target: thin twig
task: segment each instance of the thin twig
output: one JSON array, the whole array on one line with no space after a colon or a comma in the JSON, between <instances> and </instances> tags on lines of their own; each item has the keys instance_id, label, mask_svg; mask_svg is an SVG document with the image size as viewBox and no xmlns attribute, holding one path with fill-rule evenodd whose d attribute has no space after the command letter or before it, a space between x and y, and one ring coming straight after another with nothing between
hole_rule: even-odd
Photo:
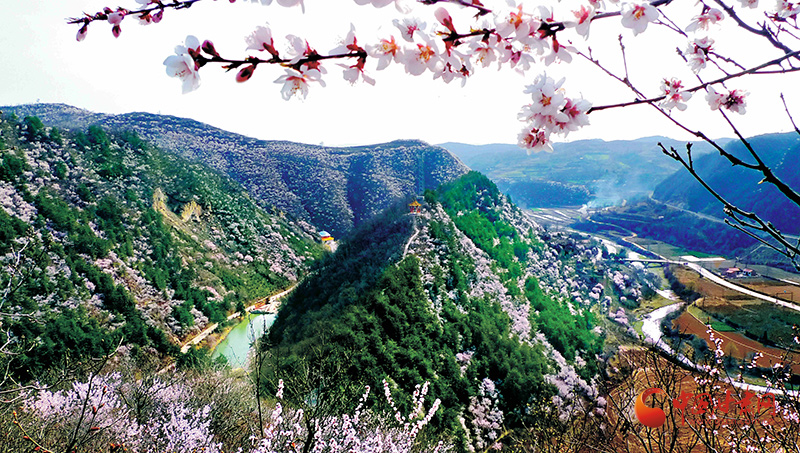
<instances>
[{"instance_id":1,"label":"thin twig","mask_svg":"<svg viewBox=\"0 0 800 453\"><path fill-rule=\"evenodd\" d=\"M790 112L786 103L785 98L783 93L781 93L780 96L782 102L787 115L796 133L800 134L800 130L796 124Z\"/></svg>"}]
</instances>

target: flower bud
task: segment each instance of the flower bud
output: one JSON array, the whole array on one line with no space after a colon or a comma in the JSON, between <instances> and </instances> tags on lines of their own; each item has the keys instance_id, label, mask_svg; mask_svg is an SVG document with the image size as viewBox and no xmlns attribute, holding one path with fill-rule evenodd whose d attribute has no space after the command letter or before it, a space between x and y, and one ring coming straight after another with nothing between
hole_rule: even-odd
<instances>
[{"instance_id":1,"label":"flower bud","mask_svg":"<svg viewBox=\"0 0 800 453\"><path fill-rule=\"evenodd\" d=\"M240 83L246 81L252 76L255 69L255 65L250 65L245 67L240 70L236 77L236 81Z\"/></svg>"},{"instance_id":2,"label":"flower bud","mask_svg":"<svg viewBox=\"0 0 800 453\"><path fill-rule=\"evenodd\" d=\"M434 14L437 20L448 29L451 33L456 33L456 31L451 17L445 8L439 7Z\"/></svg>"},{"instance_id":3,"label":"flower bud","mask_svg":"<svg viewBox=\"0 0 800 453\"><path fill-rule=\"evenodd\" d=\"M216 50L214 46L213 42L209 41L210 40L206 40L202 43L201 50L208 54L216 57L220 57L219 53Z\"/></svg>"},{"instance_id":4,"label":"flower bud","mask_svg":"<svg viewBox=\"0 0 800 453\"><path fill-rule=\"evenodd\" d=\"M76 36L77 41L79 42L84 40L86 36L88 31L88 27L85 23L79 30Z\"/></svg>"}]
</instances>

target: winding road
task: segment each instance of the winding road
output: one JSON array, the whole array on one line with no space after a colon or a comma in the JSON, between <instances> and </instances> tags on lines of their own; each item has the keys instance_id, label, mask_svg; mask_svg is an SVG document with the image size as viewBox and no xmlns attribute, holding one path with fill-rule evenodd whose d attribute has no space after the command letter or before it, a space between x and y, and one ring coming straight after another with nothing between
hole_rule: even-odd
<instances>
[{"instance_id":1,"label":"winding road","mask_svg":"<svg viewBox=\"0 0 800 453\"><path fill-rule=\"evenodd\" d=\"M787 302L776 297L766 295L749 289L731 282L722 278L702 267L694 263L689 263L685 265L699 273L699 274L717 284L749 296L779 305L792 310L800 312L800 306Z\"/></svg>"}]
</instances>

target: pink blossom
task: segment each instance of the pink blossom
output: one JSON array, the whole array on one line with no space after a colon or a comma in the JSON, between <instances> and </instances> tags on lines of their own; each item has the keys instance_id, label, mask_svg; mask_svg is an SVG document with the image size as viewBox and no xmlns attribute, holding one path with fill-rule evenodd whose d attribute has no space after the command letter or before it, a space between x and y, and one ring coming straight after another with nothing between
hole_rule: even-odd
<instances>
[{"instance_id":1,"label":"pink blossom","mask_svg":"<svg viewBox=\"0 0 800 453\"><path fill-rule=\"evenodd\" d=\"M380 70L384 69L393 61L398 62L401 58L402 53L400 48L396 42L394 36L391 36L388 40L384 39L380 40L379 44L375 45L367 45L366 50L369 56L378 59L377 69Z\"/></svg>"},{"instance_id":2,"label":"pink blossom","mask_svg":"<svg viewBox=\"0 0 800 453\"><path fill-rule=\"evenodd\" d=\"M126 11L117 11L106 15L107 19L110 24L113 25L119 25L124 18L126 13L124 12Z\"/></svg>"},{"instance_id":3,"label":"pink blossom","mask_svg":"<svg viewBox=\"0 0 800 453\"><path fill-rule=\"evenodd\" d=\"M467 410L471 416L472 431L475 439L475 447L483 452L490 448L499 450L503 446L498 442L494 442L498 437L499 432L502 428L504 415L498 406L499 395L496 389L494 381L484 377L479 388L479 397L470 397L470 404Z\"/></svg>"},{"instance_id":4,"label":"pink blossom","mask_svg":"<svg viewBox=\"0 0 800 453\"><path fill-rule=\"evenodd\" d=\"M530 47L526 45L520 47L516 45L514 46L506 46L502 51L499 61L501 64L508 62L512 68L521 73L527 72L535 62L534 56L530 54Z\"/></svg>"},{"instance_id":5,"label":"pink blossom","mask_svg":"<svg viewBox=\"0 0 800 453\"><path fill-rule=\"evenodd\" d=\"M524 130L518 135L518 145L529 150L529 152L541 152L539 151L553 152L552 144L542 129L536 127Z\"/></svg>"},{"instance_id":6,"label":"pink blossom","mask_svg":"<svg viewBox=\"0 0 800 453\"><path fill-rule=\"evenodd\" d=\"M290 62L292 65L298 62L303 58L308 56L312 49L310 47L307 41L295 35L287 35L286 37L289 43L289 53L292 58Z\"/></svg>"},{"instance_id":7,"label":"pink blossom","mask_svg":"<svg viewBox=\"0 0 800 453\"><path fill-rule=\"evenodd\" d=\"M666 79L662 80L661 85L662 94L666 97L659 105L661 107L667 110L671 110L672 108L676 108L681 111L685 110L688 106L683 102L688 100L692 97L692 93L687 91L681 90L684 88L681 81L674 78L670 80Z\"/></svg>"},{"instance_id":8,"label":"pink blossom","mask_svg":"<svg viewBox=\"0 0 800 453\"><path fill-rule=\"evenodd\" d=\"M278 53L274 46L274 42L271 31L268 25L266 26L258 26L255 31L246 37L245 40L248 45L247 49L251 49L259 51L267 50L273 57L278 57Z\"/></svg>"},{"instance_id":9,"label":"pink blossom","mask_svg":"<svg viewBox=\"0 0 800 453\"><path fill-rule=\"evenodd\" d=\"M355 35L355 28L353 24L351 24L350 29L348 33L345 38L340 45L333 49L330 53L333 54L346 54L352 52L362 52L365 50L358 45L356 36Z\"/></svg>"},{"instance_id":10,"label":"pink blossom","mask_svg":"<svg viewBox=\"0 0 800 453\"><path fill-rule=\"evenodd\" d=\"M148 25L152 23L153 21L153 17L148 13L144 13L137 17L140 25Z\"/></svg>"},{"instance_id":11,"label":"pink blossom","mask_svg":"<svg viewBox=\"0 0 800 453\"><path fill-rule=\"evenodd\" d=\"M568 63L572 61L572 56L570 52L576 51L575 47L562 45L554 35L551 40L552 44L551 53L544 57L543 61L545 65L549 65L556 61Z\"/></svg>"},{"instance_id":12,"label":"pink blossom","mask_svg":"<svg viewBox=\"0 0 800 453\"><path fill-rule=\"evenodd\" d=\"M531 115L537 115L552 116L557 114L563 106L565 101L565 97L560 89L565 79L562 79L557 82L543 73L536 78L534 84L529 85L525 88L524 93L530 94L533 101L527 108ZM531 116L526 119L530 120Z\"/></svg>"},{"instance_id":13,"label":"pink blossom","mask_svg":"<svg viewBox=\"0 0 800 453\"><path fill-rule=\"evenodd\" d=\"M686 32L691 32L699 30L708 30L710 26L724 19L723 12L715 8L711 8L699 15L694 17L689 25L685 29Z\"/></svg>"},{"instance_id":14,"label":"pink blossom","mask_svg":"<svg viewBox=\"0 0 800 453\"><path fill-rule=\"evenodd\" d=\"M79 30L76 36L76 40L79 42L84 40L88 32L88 25L84 24Z\"/></svg>"},{"instance_id":15,"label":"pink blossom","mask_svg":"<svg viewBox=\"0 0 800 453\"><path fill-rule=\"evenodd\" d=\"M285 74L275 80L275 83L283 83L282 96L286 101L296 94L303 99L308 95L308 86L309 82L317 82L324 87L326 83L321 79L322 75L317 69L310 69L303 72L287 67Z\"/></svg>"},{"instance_id":16,"label":"pink blossom","mask_svg":"<svg viewBox=\"0 0 800 453\"><path fill-rule=\"evenodd\" d=\"M518 38L526 38L538 29L538 23L534 23L528 15L522 11L522 5L518 5L516 11L511 11L506 17L497 16L495 20L495 28L497 33L503 38L509 37L513 34Z\"/></svg>"},{"instance_id":17,"label":"pink blossom","mask_svg":"<svg viewBox=\"0 0 800 453\"><path fill-rule=\"evenodd\" d=\"M375 85L375 79L371 77L364 72L364 65L366 60L363 58L359 58L356 64L348 66L349 65L341 64L338 65L344 68L343 75L344 79L353 84L357 82L359 78L365 82L371 85Z\"/></svg>"},{"instance_id":18,"label":"pink blossom","mask_svg":"<svg viewBox=\"0 0 800 453\"><path fill-rule=\"evenodd\" d=\"M591 104L583 99L569 99L564 95L564 91L561 87L565 79L557 81L542 73L536 79L533 84L526 87L525 92L531 94L532 103L522 107L518 117L521 121L528 122L527 126L518 137L520 146L537 151L542 149L552 151L550 134L554 132L566 136L571 132L589 124L588 114Z\"/></svg>"},{"instance_id":19,"label":"pink blossom","mask_svg":"<svg viewBox=\"0 0 800 453\"><path fill-rule=\"evenodd\" d=\"M569 132L577 130L584 126L589 125L588 109L591 108L591 103L584 99L571 99L567 98L565 106L562 109L562 113L567 116L565 121L557 121L554 130L564 136L567 136Z\"/></svg>"},{"instance_id":20,"label":"pink blossom","mask_svg":"<svg viewBox=\"0 0 800 453\"><path fill-rule=\"evenodd\" d=\"M742 90L732 90L727 94L719 93L712 87L708 85L706 99L713 111L723 107L734 112L741 114L745 114L746 104L745 98L748 93Z\"/></svg>"},{"instance_id":21,"label":"pink blossom","mask_svg":"<svg viewBox=\"0 0 800 453\"><path fill-rule=\"evenodd\" d=\"M753 9L757 8L759 0L739 0L743 8L749 8Z\"/></svg>"},{"instance_id":22,"label":"pink blossom","mask_svg":"<svg viewBox=\"0 0 800 453\"><path fill-rule=\"evenodd\" d=\"M184 94L197 89L200 85L199 66L195 60L194 56L199 55L200 49L200 41L195 37L190 35L186 39L185 46L176 46L175 51L176 55L173 55L166 58L163 63L166 67L167 74L171 77L176 77L182 80Z\"/></svg>"},{"instance_id":23,"label":"pink blossom","mask_svg":"<svg viewBox=\"0 0 800 453\"><path fill-rule=\"evenodd\" d=\"M318 60L312 58L319 55L316 50L311 48L307 41L295 35L286 35L290 45L289 53L292 57L290 61L291 64L295 64L304 59L308 60L302 64L303 70L315 70L322 74L328 73Z\"/></svg>"},{"instance_id":24,"label":"pink blossom","mask_svg":"<svg viewBox=\"0 0 800 453\"><path fill-rule=\"evenodd\" d=\"M254 72L256 65L248 65L243 68L238 72L236 77L236 81L240 83L244 82L250 79Z\"/></svg>"},{"instance_id":25,"label":"pink blossom","mask_svg":"<svg viewBox=\"0 0 800 453\"><path fill-rule=\"evenodd\" d=\"M414 42L414 37L415 33L424 31L426 27L426 23L415 18L405 18L401 21L395 18L392 23L399 29L403 38L408 42Z\"/></svg>"},{"instance_id":26,"label":"pink blossom","mask_svg":"<svg viewBox=\"0 0 800 453\"><path fill-rule=\"evenodd\" d=\"M589 32L589 28L593 18L596 14L596 10L592 6L586 7L585 5L581 5L581 9L573 12L577 22L569 22L568 25L575 27L577 33L585 38L588 38Z\"/></svg>"},{"instance_id":27,"label":"pink blossom","mask_svg":"<svg viewBox=\"0 0 800 453\"><path fill-rule=\"evenodd\" d=\"M434 75L434 79L440 78L447 83L457 79L462 80L462 87L466 84L467 77L473 73L473 68L468 55L460 52L455 48L448 46L445 53L441 57L441 62L435 64L432 68Z\"/></svg>"},{"instance_id":28,"label":"pink blossom","mask_svg":"<svg viewBox=\"0 0 800 453\"><path fill-rule=\"evenodd\" d=\"M653 22L658 19L660 14L658 9L646 2L638 3L632 3L628 2L623 4L621 9L622 17L622 25L633 30L635 36L645 31L649 22Z\"/></svg>"},{"instance_id":29,"label":"pink blossom","mask_svg":"<svg viewBox=\"0 0 800 453\"><path fill-rule=\"evenodd\" d=\"M452 33L456 33L452 18L446 9L442 7L440 7L435 10L434 15L437 20L443 25Z\"/></svg>"},{"instance_id":30,"label":"pink blossom","mask_svg":"<svg viewBox=\"0 0 800 453\"><path fill-rule=\"evenodd\" d=\"M498 59L497 54L497 46L499 38L495 35L492 35L482 40L474 41L469 44L470 52L475 58L476 63L481 63L482 67L487 67L492 63Z\"/></svg>"},{"instance_id":31,"label":"pink blossom","mask_svg":"<svg viewBox=\"0 0 800 453\"><path fill-rule=\"evenodd\" d=\"M786 0L777 0L776 7L776 15L782 18L787 18L796 17L800 11L800 4L792 3Z\"/></svg>"},{"instance_id":32,"label":"pink blossom","mask_svg":"<svg viewBox=\"0 0 800 453\"><path fill-rule=\"evenodd\" d=\"M405 66L406 72L413 75L420 75L427 70L436 71L441 69L443 64L437 42L425 35L423 35L423 39L424 43L417 43L416 48L406 49L402 54Z\"/></svg>"},{"instance_id":33,"label":"pink blossom","mask_svg":"<svg viewBox=\"0 0 800 453\"><path fill-rule=\"evenodd\" d=\"M714 43L713 39L706 37L700 39L696 39L690 43L686 51L685 52L689 65L693 72L697 73L706 66L708 59L708 55L711 50Z\"/></svg>"}]
</instances>

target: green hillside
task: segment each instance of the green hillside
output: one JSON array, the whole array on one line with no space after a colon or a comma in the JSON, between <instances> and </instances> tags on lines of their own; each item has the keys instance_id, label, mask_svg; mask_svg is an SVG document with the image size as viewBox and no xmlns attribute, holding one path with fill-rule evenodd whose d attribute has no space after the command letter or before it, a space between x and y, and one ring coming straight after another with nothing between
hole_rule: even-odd
<instances>
[{"instance_id":1,"label":"green hillside","mask_svg":"<svg viewBox=\"0 0 800 453\"><path fill-rule=\"evenodd\" d=\"M737 166L732 166L729 161L717 155L710 155L694 159L694 165L698 173L713 188L735 205L747 211L752 211L774 224L777 228L785 233L795 235L800 233L800 207L790 202L772 184L760 184L763 177L759 173ZM770 167L779 178L796 191L800 189L800 136L794 133L772 134L749 138L749 141L766 165ZM685 170L676 172L656 187L653 197L661 201L688 210L721 218L725 217L721 204L709 193ZM742 143L737 141L725 147L727 151L747 162L754 162Z\"/></svg>"},{"instance_id":2,"label":"green hillside","mask_svg":"<svg viewBox=\"0 0 800 453\"><path fill-rule=\"evenodd\" d=\"M411 388L424 381L430 382L430 398L441 398L443 410L433 418L435 430L453 437L463 449L489 434L475 427L481 423L471 404L484 397L489 386L505 427L514 431L550 420L572 404L583 404L596 393L591 380L600 371L607 320L598 316L617 303L637 304L642 291L624 298L622 289L607 286L607 298L600 297L610 277L621 270L597 259L602 253L594 242L583 236L544 231L522 214L485 176L472 172L425 195L421 214L411 215L404 203L397 204L353 232L335 254L323 258L284 304L263 348L267 355L262 373L271 387L280 378L297 389L291 396L293 403L307 408L310 395L334 409L344 401L357 399L365 385L378 386L386 378L394 390ZM411 395L395 394L399 405L408 409Z\"/></svg>"},{"instance_id":3,"label":"green hillside","mask_svg":"<svg viewBox=\"0 0 800 453\"><path fill-rule=\"evenodd\" d=\"M0 343L11 342L18 354L1 356L15 375L23 379L38 378L53 368L83 357L98 357L121 345L129 351L156 351L164 357L176 354L179 342L213 322L219 322L243 303L275 293L300 277L309 262L322 254L311 227L262 210L240 185L214 171L155 148L130 132L110 133L97 126L68 133L46 126L36 117L19 118L5 114L0 121L0 286Z\"/></svg>"},{"instance_id":4,"label":"green hillside","mask_svg":"<svg viewBox=\"0 0 800 453\"><path fill-rule=\"evenodd\" d=\"M276 209L308 222L339 237L379 212L398 199L416 194L456 178L469 171L462 163L445 149L416 140L396 140L388 143L349 147L329 147L283 141L260 140L229 132L191 119L137 112L115 115L94 113L62 104L33 104L0 108L19 116L36 115L49 124L62 128L80 130L96 125L112 130L129 130L163 150L209 167L237 182L265 209Z\"/></svg>"}]
</instances>

